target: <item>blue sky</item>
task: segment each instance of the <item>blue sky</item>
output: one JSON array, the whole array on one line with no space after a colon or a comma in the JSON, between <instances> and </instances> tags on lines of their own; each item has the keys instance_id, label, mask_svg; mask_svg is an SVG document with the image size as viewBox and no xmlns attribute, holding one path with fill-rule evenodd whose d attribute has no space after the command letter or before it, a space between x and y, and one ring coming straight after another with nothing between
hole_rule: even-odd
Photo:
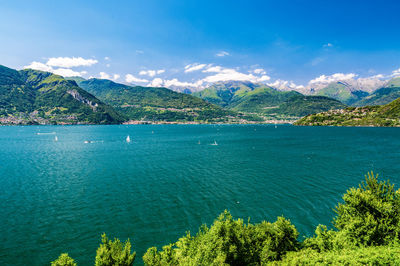
<instances>
[{"instance_id":1,"label":"blue sky","mask_svg":"<svg viewBox=\"0 0 400 266\"><path fill-rule=\"evenodd\" d=\"M0 64L19 69L25 66L36 66L67 75L77 73L87 78L91 76L115 78L120 82L129 82L141 84L197 84L201 81L217 81L233 77L271 83L279 79L305 85L311 80L323 75L328 76L336 73L351 74L361 78L381 74L389 76L400 67L400 4L396 1L250 1L208 1L174 0L152 1L16 1L2 1L0 21L1 40L0 45ZM55 59L52 64L48 64L49 59ZM195 71L185 71L194 67Z\"/></svg>"}]
</instances>

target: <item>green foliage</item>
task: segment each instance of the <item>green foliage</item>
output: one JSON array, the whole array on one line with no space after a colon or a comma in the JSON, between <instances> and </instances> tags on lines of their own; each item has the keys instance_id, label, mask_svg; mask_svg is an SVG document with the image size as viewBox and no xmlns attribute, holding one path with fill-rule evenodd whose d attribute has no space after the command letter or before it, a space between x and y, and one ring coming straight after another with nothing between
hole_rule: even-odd
<instances>
[{"instance_id":1,"label":"green foliage","mask_svg":"<svg viewBox=\"0 0 400 266\"><path fill-rule=\"evenodd\" d=\"M333 110L326 112L305 116L293 124L297 125L326 126L383 126L387 127L396 126L400 126L400 98L388 104L381 106L369 106L353 108L353 107L340 110Z\"/></svg>"},{"instance_id":2,"label":"green foliage","mask_svg":"<svg viewBox=\"0 0 400 266\"><path fill-rule=\"evenodd\" d=\"M400 194L395 192L394 187L389 181L379 182L376 176L371 172L366 176L366 180L357 188L351 188L343 197L344 203L339 203L336 209L337 216L334 220L334 225L339 231L339 235L348 243L358 246L367 246L386 245L398 240L400 231Z\"/></svg>"},{"instance_id":3,"label":"green foliage","mask_svg":"<svg viewBox=\"0 0 400 266\"><path fill-rule=\"evenodd\" d=\"M134 259L135 261L136 252L131 253L131 245L129 239L123 244L121 243L119 239L109 240L104 233L102 236L102 243L98 249L97 248L95 263L96 266L129 266L133 265Z\"/></svg>"},{"instance_id":4,"label":"green foliage","mask_svg":"<svg viewBox=\"0 0 400 266\"><path fill-rule=\"evenodd\" d=\"M70 257L69 257L68 253L62 253L55 261L51 262L51 266L77 266L77 265L74 260Z\"/></svg>"},{"instance_id":5,"label":"green foliage","mask_svg":"<svg viewBox=\"0 0 400 266\"><path fill-rule=\"evenodd\" d=\"M240 265L258 264L269 261L279 259L288 251L296 250L298 243L297 241L298 233L294 226L287 220L280 216L275 223L264 222L253 225L249 223L245 225L242 219L234 220L230 213L225 211L214 222L210 228L204 225L200 229L197 235L193 237L188 232L186 236L179 239L176 243L164 246L162 251L158 251L155 247L150 248L143 257L145 264L150 265Z\"/></svg>"},{"instance_id":6,"label":"green foliage","mask_svg":"<svg viewBox=\"0 0 400 266\"><path fill-rule=\"evenodd\" d=\"M345 249L322 252L320 252L310 249L304 249L298 252L288 252L282 260L268 263L267 265L399 265L400 261L400 247L382 246L380 247L371 247L352 249Z\"/></svg>"}]
</instances>

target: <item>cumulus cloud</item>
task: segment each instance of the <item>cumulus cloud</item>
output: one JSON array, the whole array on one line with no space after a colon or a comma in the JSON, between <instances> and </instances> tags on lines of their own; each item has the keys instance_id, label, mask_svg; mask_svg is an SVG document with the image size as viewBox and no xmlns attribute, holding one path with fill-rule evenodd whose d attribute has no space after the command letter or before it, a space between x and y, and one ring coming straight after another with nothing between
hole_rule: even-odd
<instances>
[{"instance_id":1,"label":"cumulus cloud","mask_svg":"<svg viewBox=\"0 0 400 266\"><path fill-rule=\"evenodd\" d=\"M296 90L300 91L306 88L305 87L305 86L296 84L292 81L289 81L279 79L272 83L267 83L267 85L275 88L279 90L286 90L284 91L291 90Z\"/></svg>"},{"instance_id":2,"label":"cumulus cloud","mask_svg":"<svg viewBox=\"0 0 400 266\"><path fill-rule=\"evenodd\" d=\"M333 47L333 44L331 43L327 43L323 45L324 48Z\"/></svg>"},{"instance_id":3,"label":"cumulus cloud","mask_svg":"<svg viewBox=\"0 0 400 266\"><path fill-rule=\"evenodd\" d=\"M54 58L49 58L46 64L47 65L53 67L71 68L75 67L86 66L90 66L95 64L99 62L98 61L94 59L85 59L81 57L56 57Z\"/></svg>"},{"instance_id":4,"label":"cumulus cloud","mask_svg":"<svg viewBox=\"0 0 400 266\"><path fill-rule=\"evenodd\" d=\"M343 74L345 73L336 73L332 75L322 75L314 79L309 82L310 84L319 83L329 83L338 81L342 81L352 79L356 77L357 75L353 73Z\"/></svg>"},{"instance_id":5,"label":"cumulus cloud","mask_svg":"<svg viewBox=\"0 0 400 266\"><path fill-rule=\"evenodd\" d=\"M29 65L22 67L25 69L31 69L38 70L42 71L49 72L66 77L78 76L80 77L88 73L85 71L74 71L68 68L59 68L55 69L50 66L49 66L46 64L34 61Z\"/></svg>"},{"instance_id":6,"label":"cumulus cloud","mask_svg":"<svg viewBox=\"0 0 400 266\"><path fill-rule=\"evenodd\" d=\"M139 72L139 75L146 75L150 77L155 77L153 76L158 75L163 73L166 71L163 69L159 69L161 70L143 70Z\"/></svg>"},{"instance_id":7,"label":"cumulus cloud","mask_svg":"<svg viewBox=\"0 0 400 266\"><path fill-rule=\"evenodd\" d=\"M118 74L113 74L113 77L112 78L114 81L119 79L120 77L120 75Z\"/></svg>"},{"instance_id":8,"label":"cumulus cloud","mask_svg":"<svg viewBox=\"0 0 400 266\"><path fill-rule=\"evenodd\" d=\"M196 64L190 64L186 66L185 65L185 69L184 72L187 73L195 71L198 71L206 67L208 65L204 64L198 64L194 63Z\"/></svg>"},{"instance_id":9,"label":"cumulus cloud","mask_svg":"<svg viewBox=\"0 0 400 266\"><path fill-rule=\"evenodd\" d=\"M101 72L99 73L100 79L110 79L110 75L104 72Z\"/></svg>"},{"instance_id":10,"label":"cumulus cloud","mask_svg":"<svg viewBox=\"0 0 400 266\"><path fill-rule=\"evenodd\" d=\"M203 80L199 80L195 82L182 82L175 78L168 80L164 80L160 78L154 78L148 85L148 86L157 87L168 87L166 88L173 87L191 87L196 88L201 87L202 83L203 85Z\"/></svg>"},{"instance_id":11,"label":"cumulus cloud","mask_svg":"<svg viewBox=\"0 0 400 266\"><path fill-rule=\"evenodd\" d=\"M260 68L256 69L255 70L254 68L253 73L257 74L261 74L265 75L266 73L266 71L264 69Z\"/></svg>"},{"instance_id":12,"label":"cumulus cloud","mask_svg":"<svg viewBox=\"0 0 400 266\"><path fill-rule=\"evenodd\" d=\"M108 61L109 59L110 61L110 57L107 56L103 58Z\"/></svg>"},{"instance_id":13,"label":"cumulus cloud","mask_svg":"<svg viewBox=\"0 0 400 266\"><path fill-rule=\"evenodd\" d=\"M220 66L212 66L208 68L202 71L202 72L207 73L216 73L216 74L208 76L202 79L202 81L208 83L212 83L222 81L229 81L233 80L238 81L262 82L268 81L270 78L268 75L256 76L253 74L245 74L237 71L237 70L230 68L224 68Z\"/></svg>"},{"instance_id":14,"label":"cumulus cloud","mask_svg":"<svg viewBox=\"0 0 400 266\"><path fill-rule=\"evenodd\" d=\"M400 77L400 68L398 69L397 69L393 71L392 70L392 75L390 76L395 77Z\"/></svg>"},{"instance_id":15,"label":"cumulus cloud","mask_svg":"<svg viewBox=\"0 0 400 266\"><path fill-rule=\"evenodd\" d=\"M78 76L80 77L86 74L88 73L85 71L79 71L81 72L70 70L72 69L64 68L53 69L52 73L65 77L69 77Z\"/></svg>"},{"instance_id":16,"label":"cumulus cloud","mask_svg":"<svg viewBox=\"0 0 400 266\"><path fill-rule=\"evenodd\" d=\"M53 72L54 71L53 68L43 63L39 62L33 61L31 64L23 67L25 69L33 69L43 71L49 72Z\"/></svg>"},{"instance_id":17,"label":"cumulus cloud","mask_svg":"<svg viewBox=\"0 0 400 266\"><path fill-rule=\"evenodd\" d=\"M131 74L127 74L126 76L125 74L125 81L129 83L144 83L149 82L149 81L145 79L141 79L136 77Z\"/></svg>"},{"instance_id":18,"label":"cumulus cloud","mask_svg":"<svg viewBox=\"0 0 400 266\"><path fill-rule=\"evenodd\" d=\"M221 51L215 55L218 57L222 57L231 55L227 52L225 51Z\"/></svg>"}]
</instances>

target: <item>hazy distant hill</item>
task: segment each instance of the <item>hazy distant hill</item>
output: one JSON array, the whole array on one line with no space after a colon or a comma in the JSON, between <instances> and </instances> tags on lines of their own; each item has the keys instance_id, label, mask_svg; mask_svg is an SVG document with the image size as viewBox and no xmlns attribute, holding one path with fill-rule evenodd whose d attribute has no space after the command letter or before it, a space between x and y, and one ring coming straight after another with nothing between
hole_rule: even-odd
<instances>
[{"instance_id":1,"label":"hazy distant hill","mask_svg":"<svg viewBox=\"0 0 400 266\"><path fill-rule=\"evenodd\" d=\"M391 102L395 100L396 99L400 98L400 78L395 78L391 80L383 87L375 91L370 95L355 103L353 104L356 106L377 105L383 105Z\"/></svg>"},{"instance_id":2,"label":"hazy distant hill","mask_svg":"<svg viewBox=\"0 0 400 266\"><path fill-rule=\"evenodd\" d=\"M310 115L299 120L294 124L299 125L319 126L317 125L330 126L400 126L400 98L386 105L377 106L351 107L341 110L333 110L326 112Z\"/></svg>"},{"instance_id":3,"label":"hazy distant hill","mask_svg":"<svg viewBox=\"0 0 400 266\"><path fill-rule=\"evenodd\" d=\"M69 81L60 76L51 73L28 69L19 71L2 66L0 66L0 123L20 124L51 123L112 123L121 123L124 119L113 108L103 103L95 97L82 89L73 81Z\"/></svg>"},{"instance_id":4,"label":"hazy distant hill","mask_svg":"<svg viewBox=\"0 0 400 266\"><path fill-rule=\"evenodd\" d=\"M280 91L263 84L256 84L249 82L230 81L218 83L202 91L193 93L193 95L200 97L209 102L214 103L231 110L250 113L257 113L268 116L273 116L277 118L282 118L289 116L299 117L313 113L334 109L344 108L346 106L339 101L327 97L313 96L305 96L298 92L294 91Z\"/></svg>"},{"instance_id":5,"label":"hazy distant hill","mask_svg":"<svg viewBox=\"0 0 400 266\"><path fill-rule=\"evenodd\" d=\"M100 99L114 107L121 112L128 118L132 120L161 121L161 120L168 121L226 121L229 116L238 116L233 112L224 110L220 107L188 94L180 93L165 88L153 87L129 86L102 79L91 79L79 82L79 86L93 94Z\"/></svg>"},{"instance_id":6,"label":"hazy distant hill","mask_svg":"<svg viewBox=\"0 0 400 266\"><path fill-rule=\"evenodd\" d=\"M347 105L351 105L369 95L369 93L365 91L361 90L354 90L354 88L350 85L345 82L339 82L341 81L337 82L333 82L329 84L325 87L315 92L315 95L325 96L333 98L338 100L342 102Z\"/></svg>"}]
</instances>

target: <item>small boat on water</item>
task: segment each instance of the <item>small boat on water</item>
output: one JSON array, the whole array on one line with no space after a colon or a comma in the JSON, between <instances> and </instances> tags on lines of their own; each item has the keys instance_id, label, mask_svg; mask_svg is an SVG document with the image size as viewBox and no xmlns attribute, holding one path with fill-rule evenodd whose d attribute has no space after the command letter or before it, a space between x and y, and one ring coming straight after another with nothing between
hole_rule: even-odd
<instances>
[{"instance_id":1,"label":"small boat on water","mask_svg":"<svg viewBox=\"0 0 400 266\"><path fill-rule=\"evenodd\" d=\"M56 132L37 132L36 135L52 135L56 134Z\"/></svg>"},{"instance_id":2,"label":"small boat on water","mask_svg":"<svg viewBox=\"0 0 400 266\"><path fill-rule=\"evenodd\" d=\"M214 140L214 143L210 144L211 145L215 146L219 144Z\"/></svg>"},{"instance_id":3,"label":"small boat on water","mask_svg":"<svg viewBox=\"0 0 400 266\"><path fill-rule=\"evenodd\" d=\"M201 143L199 139L198 143L200 146Z\"/></svg>"},{"instance_id":4,"label":"small boat on water","mask_svg":"<svg viewBox=\"0 0 400 266\"><path fill-rule=\"evenodd\" d=\"M54 141L57 142L58 140L58 138L59 137L55 136Z\"/></svg>"},{"instance_id":5,"label":"small boat on water","mask_svg":"<svg viewBox=\"0 0 400 266\"><path fill-rule=\"evenodd\" d=\"M129 143L131 142L130 136L128 135L126 139L126 142Z\"/></svg>"},{"instance_id":6,"label":"small boat on water","mask_svg":"<svg viewBox=\"0 0 400 266\"><path fill-rule=\"evenodd\" d=\"M91 143L93 142L89 140L85 140L84 143L87 144Z\"/></svg>"}]
</instances>

